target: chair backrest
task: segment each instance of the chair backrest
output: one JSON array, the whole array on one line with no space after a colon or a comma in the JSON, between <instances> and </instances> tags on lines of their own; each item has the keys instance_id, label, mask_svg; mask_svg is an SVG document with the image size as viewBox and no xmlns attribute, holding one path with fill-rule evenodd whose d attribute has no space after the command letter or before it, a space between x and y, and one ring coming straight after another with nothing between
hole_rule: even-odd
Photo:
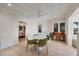
<instances>
[{"instance_id":1,"label":"chair backrest","mask_svg":"<svg viewBox=\"0 0 79 59\"><path fill-rule=\"evenodd\" d=\"M34 40L28 40L28 38L26 36L27 44L34 44L35 43Z\"/></svg>"},{"instance_id":2,"label":"chair backrest","mask_svg":"<svg viewBox=\"0 0 79 59\"><path fill-rule=\"evenodd\" d=\"M47 43L47 38L45 39L39 40L38 45L40 47L45 46Z\"/></svg>"},{"instance_id":3,"label":"chair backrest","mask_svg":"<svg viewBox=\"0 0 79 59\"><path fill-rule=\"evenodd\" d=\"M48 40L49 40L49 35L46 35Z\"/></svg>"}]
</instances>

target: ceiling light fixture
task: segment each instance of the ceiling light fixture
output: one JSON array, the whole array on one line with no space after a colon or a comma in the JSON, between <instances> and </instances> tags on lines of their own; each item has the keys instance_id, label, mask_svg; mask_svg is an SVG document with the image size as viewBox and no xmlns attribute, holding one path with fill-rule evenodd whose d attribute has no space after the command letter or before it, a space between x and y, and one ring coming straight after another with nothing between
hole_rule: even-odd
<instances>
[{"instance_id":1,"label":"ceiling light fixture","mask_svg":"<svg viewBox=\"0 0 79 59\"><path fill-rule=\"evenodd\" d=\"M58 16L53 16L56 17Z\"/></svg>"},{"instance_id":2,"label":"ceiling light fixture","mask_svg":"<svg viewBox=\"0 0 79 59\"><path fill-rule=\"evenodd\" d=\"M10 3L8 3L8 5L10 8L12 4Z\"/></svg>"}]
</instances>

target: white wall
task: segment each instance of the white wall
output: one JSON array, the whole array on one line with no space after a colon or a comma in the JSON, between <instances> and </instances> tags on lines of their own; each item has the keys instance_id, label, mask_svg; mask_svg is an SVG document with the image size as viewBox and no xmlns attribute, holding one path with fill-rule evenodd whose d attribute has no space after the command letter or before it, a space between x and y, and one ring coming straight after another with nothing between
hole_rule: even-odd
<instances>
[{"instance_id":1,"label":"white wall","mask_svg":"<svg viewBox=\"0 0 79 59\"><path fill-rule=\"evenodd\" d=\"M8 47L18 43L18 22L15 16L10 14L10 13L5 12L1 11L0 12L0 41L1 45L0 49Z\"/></svg>"},{"instance_id":2,"label":"white wall","mask_svg":"<svg viewBox=\"0 0 79 59\"><path fill-rule=\"evenodd\" d=\"M77 56L79 56L79 32L77 35Z\"/></svg>"},{"instance_id":3,"label":"white wall","mask_svg":"<svg viewBox=\"0 0 79 59\"><path fill-rule=\"evenodd\" d=\"M62 18L61 20L59 19L49 19L48 21L48 25L49 29L48 27L49 31L50 32L54 32L54 24L57 23L58 23L58 28L59 26L58 31L59 33L60 31L60 23L65 23L65 22Z\"/></svg>"},{"instance_id":4,"label":"white wall","mask_svg":"<svg viewBox=\"0 0 79 59\"><path fill-rule=\"evenodd\" d=\"M72 34L75 32L73 30L75 26L74 26L73 22L79 22L79 8L68 18L67 23L68 21L68 30L67 35L68 33L67 38L68 40L67 41L68 45L71 45L72 47L72 39L76 39L75 40L77 39L77 35Z\"/></svg>"},{"instance_id":5,"label":"white wall","mask_svg":"<svg viewBox=\"0 0 79 59\"><path fill-rule=\"evenodd\" d=\"M26 36L29 35L37 34L38 32L38 25L40 25L41 23L42 27L42 33L47 33L48 32L47 21L45 20L40 21L42 20L26 20Z\"/></svg>"}]
</instances>

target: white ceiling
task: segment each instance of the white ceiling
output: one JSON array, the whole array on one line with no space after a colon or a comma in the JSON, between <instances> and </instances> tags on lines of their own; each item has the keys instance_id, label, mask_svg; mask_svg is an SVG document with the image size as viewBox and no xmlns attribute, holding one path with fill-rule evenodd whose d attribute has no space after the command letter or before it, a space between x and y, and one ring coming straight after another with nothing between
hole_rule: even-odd
<instances>
[{"instance_id":1,"label":"white ceiling","mask_svg":"<svg viewBox=\"0 0 79 59\"><path fill-rule=\"evenodd\" d=\"M13 3L12 2L12 6L10 8L6 2L6 4L0 3L0 10L13 14L24 17L31 19L38 18L38 12L37 14L39 8L41 12L39 13L43 16L40 17L43 18L46 16L47 17L52 17L56 16L58 18L63 18L66 17L64 16L69 17L65 15L67 15L73 13L70 11L74 11L77 7L78 4L68 4L64 3L66 4L62 3L46 3L48 4L44 3L22 3L24 4L20 3L15 3L17 4Z\"/></svg>"}]
</instances>

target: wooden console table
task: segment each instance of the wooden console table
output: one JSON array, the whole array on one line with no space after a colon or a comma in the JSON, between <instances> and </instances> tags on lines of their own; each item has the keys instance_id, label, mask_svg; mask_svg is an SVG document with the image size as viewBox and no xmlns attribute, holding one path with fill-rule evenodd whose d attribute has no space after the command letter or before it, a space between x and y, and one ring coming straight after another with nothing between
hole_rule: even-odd
<instances>
[{"instance_id":1,"label":"wooden console table","mask_svg":"<svg viewBox=\"0 0 79 59\"><path fill-rule=\"evenodd\" d=\"M65 41L65 33L63 32L54 32L51 34L51 38L54 40L60 40Z\"/></svg>"}]
</instances>

